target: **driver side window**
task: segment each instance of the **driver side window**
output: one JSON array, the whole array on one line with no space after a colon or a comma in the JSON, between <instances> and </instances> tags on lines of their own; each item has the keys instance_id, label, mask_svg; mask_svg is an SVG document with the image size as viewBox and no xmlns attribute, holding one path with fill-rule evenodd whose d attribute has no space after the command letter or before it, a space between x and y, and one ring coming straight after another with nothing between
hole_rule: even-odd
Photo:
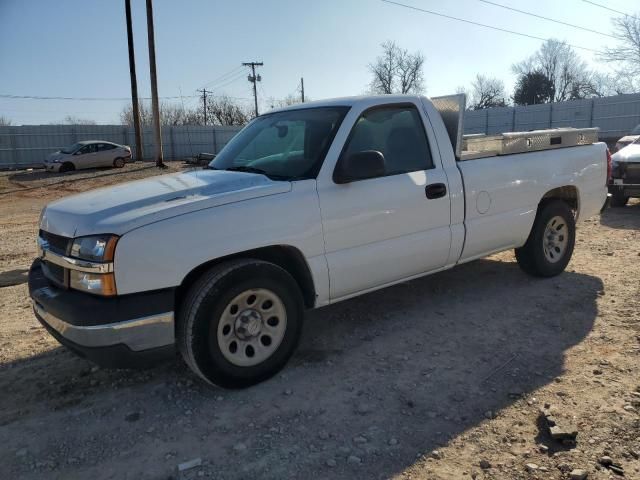
<instances>
[{"instance_id":1,"label":"driver side window","mask_svg":"<svg viewBox=\"0 0 640 480\"><path fill-rule=\"evenodd\" d=\"M96 145L94 144L88 144L90 145L86 145L79 150L77 154L81 155L87 154L95 152L95 149Z\"/></svg>"},{"instance_id":2,"label":"driver side window","mask_svg":"<svg viewBox=\"0 0 640 480\"><path fill-rule=\"evenodd\" d=\"M430 169L434 167L424 127L418 111L415 106L386 106L371 109L364 112L354 126L342 155L347 156L369 150L374 150L383 154L385 162L385 176Z\"/></svg>"}]
</instances>

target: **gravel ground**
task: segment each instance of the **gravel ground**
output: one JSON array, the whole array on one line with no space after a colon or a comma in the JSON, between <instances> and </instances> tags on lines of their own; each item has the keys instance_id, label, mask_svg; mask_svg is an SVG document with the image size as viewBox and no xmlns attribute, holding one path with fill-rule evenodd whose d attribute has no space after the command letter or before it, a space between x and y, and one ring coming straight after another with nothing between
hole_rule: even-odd
<instances>
[{"instance_id":1,"label":"gravel ground","mask_svg":"<svg viewBox=\"0 0 640 480\"><path fill-rule=\"evenodd\" d=\"M279 376L247 390L227 391L205 386L177 359L147 371L103 370L61 348L34 319L28 299L25 273L34 255L39 211L49 201L74 192L158 173L156 169L134 164L121 169L48 176L40 172L0 174L0 393L0 477L74 479L262 478L581 479L581 468L589 479L617 478L616 466L622 467L626 479L640 479L640 201L580 224L573 259L564 275L544 280L528 277L518 269L511 251L309 313L299 351ZM578 432L575 441L558 442L549 435L549 420L562 430Z\"/></svg>"}]
</instances>

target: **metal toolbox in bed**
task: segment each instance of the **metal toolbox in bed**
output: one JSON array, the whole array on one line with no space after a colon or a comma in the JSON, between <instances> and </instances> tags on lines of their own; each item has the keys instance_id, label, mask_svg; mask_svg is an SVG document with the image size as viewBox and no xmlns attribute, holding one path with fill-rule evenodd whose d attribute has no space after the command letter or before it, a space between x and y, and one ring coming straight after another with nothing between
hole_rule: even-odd
<instances>
[{"instance_id":1,"label":"metal toolbox in bed","mask_svg":"<svg viewBox=\"0 0 640 480\"><path fill-rule=\"evenodd\" d=\"M581 129L571 128L560 128L556 129L542 130L524 132L509 132L498 135L470 135L464 136L463 151L476 153L480 156L487 156L482 154L502 155L535 151L592 144L598 142L598 128L585 128Z\"/></svg>"}]
</instances>

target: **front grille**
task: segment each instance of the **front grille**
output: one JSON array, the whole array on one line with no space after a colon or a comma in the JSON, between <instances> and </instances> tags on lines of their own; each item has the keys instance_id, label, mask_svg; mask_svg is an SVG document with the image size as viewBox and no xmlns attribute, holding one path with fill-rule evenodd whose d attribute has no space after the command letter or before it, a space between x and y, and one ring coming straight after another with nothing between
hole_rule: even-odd
<instances>
[{"instance_id":1,"label":"front grille","mask_svg":"<svg viewBox=\"0 0 640 480\"><path fill-rule=\"evenodd\" d=\"M636 164L628 163L626 165L624 177L625 179L624 183L636 184L640 184L640 164Z\"/></svg>"},{"instance_id":2,"label":"front grille","mask_svg":"<svg viewBox=\"0 0 640 480\"><path fill-rule=\"evenodd\" d=\"M49 262L45 260L42 263L43 272L45 277L57 285L65 288L67 284L66 279L66 269L62 267Z\"/></svg>"},{"instance_id":3,"label":"front grille","mask_svg":"<svg viewBox=\"0 0 640 480\"><path fill-rule=\"evenodd\" d=\"M48 246L48 249L60 255L67 255L71 239L42 230L40 230L39 233L40 238L45 241Z\"/></svg>"},{"instance_id":4,"label":"front grille","mask_svg":"<svg viewBox=\"0 0 640 480\"><path fill-rule=\"evenodd\" d=\"M43 249L50 251L59 255L67 255L70 249L72 239L41 230L39 232L40 242ZM46 278L58 286L66 288L68 285L68 272L65 268L45 260L42 262L43 272Z\"/></svg>"}]
</instances>

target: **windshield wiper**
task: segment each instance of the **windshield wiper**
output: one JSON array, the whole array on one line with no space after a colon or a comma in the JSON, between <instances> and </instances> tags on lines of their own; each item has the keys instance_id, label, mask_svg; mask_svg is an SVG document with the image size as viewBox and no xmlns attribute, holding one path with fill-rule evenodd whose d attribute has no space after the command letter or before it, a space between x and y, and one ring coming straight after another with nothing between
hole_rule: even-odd
<instances>
[{"instance_id":1,"label":"windshield wiper","mask_svg":"<svg viewBox=\"0 0 640 480\"><path fill-rule=\"evenodd\" d=\"M225 170L230 171L235 171L251 173L260 174L264 175L271 179L276 180L292 180L295 178L288 176L282 175L272 174L262 169L254 167L248 166L233 166L225 169Z\"/></svg>"},{"instance_id":2,"label":"windshield wiper","mask_svg":"<svg viewBox=\"0 0 640 480\"><path fill-rule=\"evenodd\" d=\"M264 170L259 168L248 166L233 166L225 169L225 170L230 171L235 171L252 173L261 174L268 176L268 173Z\"/></svg>"}]
</instances>

